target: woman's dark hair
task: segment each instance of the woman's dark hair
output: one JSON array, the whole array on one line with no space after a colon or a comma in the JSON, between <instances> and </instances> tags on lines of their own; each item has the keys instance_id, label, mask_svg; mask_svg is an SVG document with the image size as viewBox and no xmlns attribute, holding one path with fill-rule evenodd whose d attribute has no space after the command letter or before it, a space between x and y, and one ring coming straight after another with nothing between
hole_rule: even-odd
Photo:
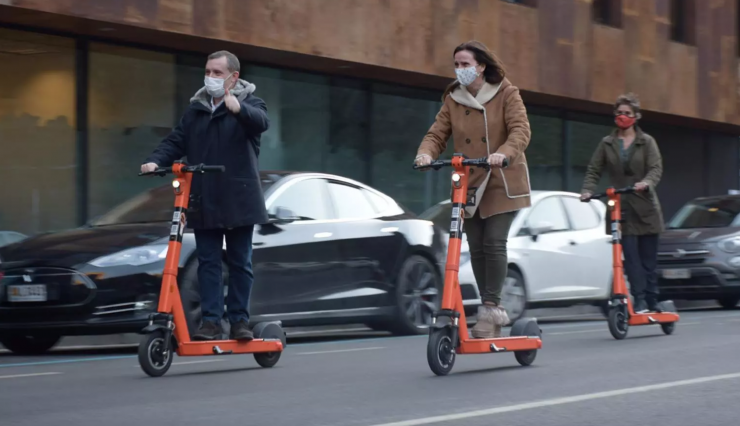
<instances>
[{"instance_id":1,"label":"woman's dark hair","mask_svg":"<svg viewBox=\"0 0 740 426\"><path fill-rule=\"evenodd\" d=\"M502 82L506 74L503 64L494 53L489 50L487 46L480 42L475 40L471 40L456 47L453 53L453 58L456 53L463 51L468 51L472 53L475 59L478 64L485 64L484 77L485 81L491 84L497 84ZM442 97L443 102L449 93L450 93L460 85L459 81L455 80L447 86Z\"/></svg>"}]
</instances>

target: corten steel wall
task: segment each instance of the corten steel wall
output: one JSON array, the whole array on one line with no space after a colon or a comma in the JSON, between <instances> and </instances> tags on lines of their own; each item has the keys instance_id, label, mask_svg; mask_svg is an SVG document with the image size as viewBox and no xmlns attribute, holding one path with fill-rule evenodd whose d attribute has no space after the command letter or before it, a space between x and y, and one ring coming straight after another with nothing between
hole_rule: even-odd
<instances>
[{"instance_id":1,"label":"corten steel wall","mask_svg":"<svg viewBox=\"0 0 740 426\"><path fill-rule=\"evenodd\" d=\"M515 84L529 93L557 96L561 100L598 102L602 111L621 92L634 91L640 94L645 109L667 114L740 125L738 90L737 4L736 0L686 0L694 4L695 47L670 41L670 0L622 0L622 29L592 23L591 0L539 0L536 8L506 3L500 0L0 0L0 22L10 22L193 50L208 50L217 40L233 42L234 49L280 65L406 82L413 85L438 87L452 77L451 50L462 41L475 38L489 45L503 59ZM102 21L113 26L117 30L103 34L98 31Z\"/></svg>"}]
</instances>

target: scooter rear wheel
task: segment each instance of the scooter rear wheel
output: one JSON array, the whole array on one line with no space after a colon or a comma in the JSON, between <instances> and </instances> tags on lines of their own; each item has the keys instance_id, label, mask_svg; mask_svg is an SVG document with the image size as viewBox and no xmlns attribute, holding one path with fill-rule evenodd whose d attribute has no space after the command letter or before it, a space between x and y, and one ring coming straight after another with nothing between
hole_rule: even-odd
<instances>
[{"instance_id":1,"label":"scooter rear wheel","mask_svg":"<svg viewBox=\"0 0 740 426\"><path fill-rule=\"evenodd\" d=\"M148 375L152 377L159 377L165 374L169 369L173 361L173 357L172 345L164 352L165 334L162 330L158 330L145 336L141 342L138 349L138 357L139 363L143 371Z\"/></svg>"},{"instance_id":2,"label":"scooter rear wheel","mask_svg":"<svg viewBox=\"0 0 740 426\"><path fill-rule=\"evenodd\" d=\"M612 335L615 339L620 340L624 339L628 335L629 326L628 319L624 309L620 306L616 306L611 308L609 312L608 319L608 323L609 329Z\"/></svg>"},{"instance_id":3,"label":"scooter rear wheel","mask_svg":"<svg viewBox=\"0 0 740 426\"><path fill-rule=\"evenodd\" d=\"M261 323L254 326L253 333L256 338L268 340L281 340L284 349L286 345L286 338L283 330L277 323ZM255 353L254 356L255 361L263 368L270 368L277 364L281 356L281 352L264 352L262 353Z\"/></svg>"},{"instance_id":4,"label":"scooter rear wheel","mask_svg":"<svg viewBox=\"0 0 740 426\"><path fill-rule=\"evenodd\" d=\"M671 335L674 332L675 328L675 322L670 322L672 323L661 323L661 328L663 332L667 335Z\"/></svg>"},{"instance_id":5,"label":"scooter rear wheel","mask_svg":"<svg viewBox=\"0 0 740 426\"><path fill-rule=\"evenodd\" d=\"M528 318L521 318L513 324L510 334L511 337L520 336L534 337L541 338L541 331L535 320ZM516 351L514 354L518 363L523 366L530 366L535 360L538 351L536 350Z\"/></svg>"},{"instance_id":6,"label":"scooter rear wheel","mask_svg":"<svg viewBox=\"0 0 740 426\"><path fill-rule=\"evenodd\" d=\"M435 329L430 332L427 350L427 358L429 366L433 373L439 376L447 375L453 368L455 360L455 345L452 341L449 328Z\"/></svg>"}]
</instances>

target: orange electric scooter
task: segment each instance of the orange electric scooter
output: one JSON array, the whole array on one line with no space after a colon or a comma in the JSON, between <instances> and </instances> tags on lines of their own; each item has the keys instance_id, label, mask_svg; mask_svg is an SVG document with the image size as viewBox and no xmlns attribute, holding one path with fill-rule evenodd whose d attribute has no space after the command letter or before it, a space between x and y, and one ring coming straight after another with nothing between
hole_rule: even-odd
<instances>
[{"instance_id":1,"label":"orange electric scooter","mask_svg":"<svg viewBox=\"0 0 740 426\"><path fill-rule=\"evenodd\" d=\"M659 304L660 312L635 313L628 291L624 276L620 223L622 222L622 215L620 194L627 194L636 192L632 186L620 189L608 188L605 193L591 195L586 201L608 197L608 208L610 209L613 263L613 294L609 302L608 325L613 338L620 340L626 338L630 326L638 326L659 324L665 334L669 335L673 333L676 323L679 319L674 303L670 301L664 301Z\"/></svg>"},{"instance_id":2,"label":"orange electric scooter","mask_svg":"<svg viewBox=\"0 0 740 426\"><path fill-rule=\"evenodd\" d=\"M523 366L531 365L535 359L537 352L542 347L541 332L535 318L521 318L513 324L509 337L482 339L474 339L469 337L460 286L458 279L465 207L468 203L468 171L473 167L491 169L486 158L476 159L467 159L461 154L455 154L451 160L437 160L426 166L414 166L415 170L431 168L436 170L449 165L455 169L451 176L452 184L452 215L443 294L441 309L433 314L427 350L427 360L432 371L439 376L446 375L452 370L457 354L472 354L514 352L516 360Z\"/></svg>"},{"instance_id":3,"label":"orange electric scooter","mask_svg":"<svg viewBox=\"0 0 740 426\"><path fill-rule=\"evenodd\" d=\"M211 341L191 341L186 319L177 283L178 269L182 238L186 225L186 217L193 173L222 172L226 169L222 166L186 165L177 161L172 167L159 168L152 172L140 173L139 176L152 175L164 176L169 173L176 175L172 185L175 194L174 211L157 312L150 315L150 324L141 331L145 336L139 345L138 356L140 365L144 372L153 377L163 376L170 368L173 358L173 352L181 356L195 356L241 354L252 353L258 364L263 367L272 367L277 363L286 344L286 336L279 323L271 322L258 324L253 328L254 340L248 341L225 340Z\"/></svg>"}]
</instances>

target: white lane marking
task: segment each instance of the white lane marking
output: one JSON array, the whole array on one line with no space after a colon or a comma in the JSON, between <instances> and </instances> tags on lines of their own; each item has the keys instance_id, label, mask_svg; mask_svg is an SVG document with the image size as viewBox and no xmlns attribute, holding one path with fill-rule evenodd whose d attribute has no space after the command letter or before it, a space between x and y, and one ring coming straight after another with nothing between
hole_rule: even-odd
<instances>
[{"instance_id":1,"label":"white lane marking","mask_svg":"<svg viewBox=\"0 0 740 426\"><path fill-rule=\"evenodd\" d=\"M605 330L601 327L600 329L586 330L571 331L561 332L545 333L548 335L560 335L577 334L584 333L601 332ZM705 324L705 322L682 322L680 321L676 324L685 326L688 325L692 325ZM543 335L545 334L543 331Z\"/></svg>"},{"instance_id":2,"label":"white lane marking","mask_svg":"<svg viewBox=\"0 0 740 426\"><path fill-rule=\"evenodd\" d=\"M587 333L600 332L604 332L605 328L600 328L602 329L587 330L569 331L565 332L543 333L543 337L545 334L549 336L552 335L563 335L574 334Z\"/></svg>"},{"instance_id":3,"label":"white lane marking","mask_svg":"<svg viewBox=\"0 0 740 426\"><path fill-rule=\"evenodd\" d=\"M350 328L348 329L335 329L327 330L305 331L288 331L287 333L288 337L300 335L306 335L313 334L320 335L326 333L333 333L356 332L366 332L371 329L365 328Z\"/></svg>"},{"instance_id":4,"label":"white lane marking","mask_svg":"<svg viewBox=\"0 0 740 426\"><path fill-rule=\"evenodd\" d=\"M740 373L729 374L701 377L697 378L629 388L552 399L540 401L473 411L463 413L430 417L376 425L373 426L412 426L459 420L511 412L575 403L592 400L661 390L724 380L740 379Z\"/></svg>"},{"instance_id":5,"label":"white lane marking","mask_svg":"<svg viewBox=\"0 0 740 426\"><path fill-rule=\"evenodd\" d=\"M0 379L7 379L18 378L31 377L42 376L55 375L64 374L60 372L45 372L43 373L34 373L26 374L12 375L0 376Z\"/></svg>"},{"instance_id":6,"label":"white lane marking","mask_svg":"<svg viewBox=\"0 0 740 426\"><path fill-rule=\"evenodd\" d=\"M297 355L306 355L323 354L334 353L353 352L360 351L373 350L386 349L383 347L369 347L365 348L359 348L349 349L337 350L323 351L307 352L297 353Z\"/></svg>"},{"instance_id":7,"label":"white lane marking","mask_svg":"<svg viewBox=\"0 0 740 426\"><path fill-rule=\"evenodd\" d=\"M185 365L196 364L207 363L220 362L227 361L224 359L213 359L209 360L205 360L191 361L177 362L173 362L172 365Z\"/></svg>"},{"instance_id":8,"label":"white lane marking","mask_svg":"<svg viewBox=\"0 0 740 426\"><path fill-rule=\"evenodd\" d=\"M197 364L207 363L222 362L227 360L225 359L211 359L209 360L185 361L181 362L174 362L173 361L172 366L184 365ZM136 368L140 367L139 365L135 365Z\"/></svg>"}]
</instances>

